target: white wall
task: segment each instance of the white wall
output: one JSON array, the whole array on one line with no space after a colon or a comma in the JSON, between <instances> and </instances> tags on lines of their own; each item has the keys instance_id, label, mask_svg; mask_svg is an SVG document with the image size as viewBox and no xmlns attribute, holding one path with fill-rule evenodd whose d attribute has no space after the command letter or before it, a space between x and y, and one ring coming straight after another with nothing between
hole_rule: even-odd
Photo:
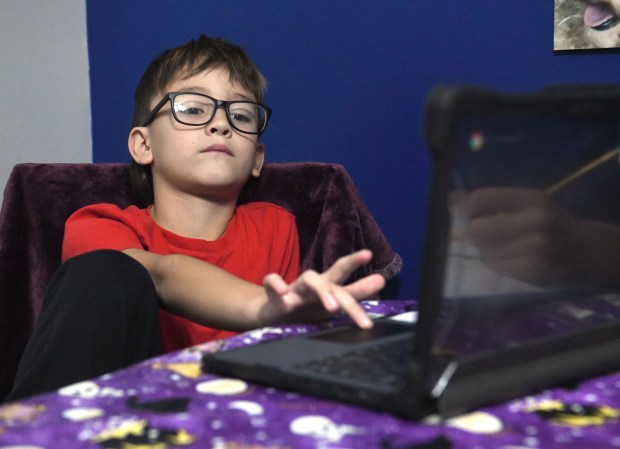
<instances>
[{"instance_id":1,"label":"white wall","mask_svg":"<svg viewBox=\"0 0 620 449\"><path fill-rule=\"evenodd\" d=\"M86 25L86 0L0 0L0 191L4 190L9 173L14 165L21 162L90 162L92 157L90 100Z\"/></svg>"}]
</instances>

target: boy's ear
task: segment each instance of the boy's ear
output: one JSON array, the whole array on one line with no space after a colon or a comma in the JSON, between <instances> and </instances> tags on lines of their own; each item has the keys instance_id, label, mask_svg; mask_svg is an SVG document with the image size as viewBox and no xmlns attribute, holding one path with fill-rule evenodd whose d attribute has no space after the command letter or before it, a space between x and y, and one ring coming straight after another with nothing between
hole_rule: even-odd
<instances>
[{"instance_id":1,"label":"boy's ear","mask_svg":"<svg viewBox=\"0 0 620 449\"><path fill-rule=\"evenodd\" d=\"M263 144L259 143L256 148L254 164L251 174L254 177L259 177L264 163L265 152L265 148Z\"/></svg>"},{"instance_id":2,"label":"boy's ear","mask_svg":"<svg viewBox=\"0 0 620 449\"><path fill-rule=\"evenodd\" d=\"M149 130L145 127L135 127L129 132L128 143L129 152L135 162L141 165L147 165L151 163L153 159L153 156L150 148L149 139Z\"/></svg>"}]
</instances>

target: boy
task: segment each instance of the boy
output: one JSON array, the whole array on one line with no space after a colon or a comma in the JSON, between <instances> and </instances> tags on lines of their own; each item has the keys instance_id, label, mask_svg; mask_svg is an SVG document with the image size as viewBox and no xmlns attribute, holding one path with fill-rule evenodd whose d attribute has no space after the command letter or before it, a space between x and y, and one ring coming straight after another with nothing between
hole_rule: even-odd
<instances>
[{"instance_id":1,"label":"boy","mask_svg":"<svg viewBox=\"0 0 620 449\"><path fill-rule=\"evenodd\" d=\"M231 335L239 331L287 321L317 319L342 309L361 327L373 326L357 301L375 294L385 285L382 275L372 275L345 286L340 286L354 270L372 259L367 249L342 258L322 274L310 271L299 275L299 251L295 217L280 207L267 203L251 203L237 207L237 201L249 177L259 177L264 160L264 147L257 140L266 127L271 110L262 103L266 80L241 49L223 40L203 37L161 54L149 66L136 88L133 126L127 142L132 159L132 178L137 190L145 194L149 206L143 209L133 206L123 210L108 204L91 205L78 211L67 220L63 245L63 265L50 285L37 326L21 361L11 400L51 389L120 368L160 353Z\"/></svg>"}]
</instances>

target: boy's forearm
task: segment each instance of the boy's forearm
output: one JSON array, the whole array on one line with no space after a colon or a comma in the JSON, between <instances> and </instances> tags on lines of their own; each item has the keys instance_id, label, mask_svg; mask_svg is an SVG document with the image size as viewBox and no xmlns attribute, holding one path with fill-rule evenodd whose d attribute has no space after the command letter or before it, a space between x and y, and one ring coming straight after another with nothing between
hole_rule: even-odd
<instances>
[{"instance_id":1,"label":"boy's forearm","mask_svg":"<svg viewBox=\"0 0 620 449\"><path fill-rule=\"evenodd\" d=\"M164 308L198 323L214 328L241 331L258 327L260 312L267 300L264 287L247 282L215 266L189 256L175 254L163 256L137 249L129 249L124 252L138 261L149 271Z\"/></svg>"}]
</instances>

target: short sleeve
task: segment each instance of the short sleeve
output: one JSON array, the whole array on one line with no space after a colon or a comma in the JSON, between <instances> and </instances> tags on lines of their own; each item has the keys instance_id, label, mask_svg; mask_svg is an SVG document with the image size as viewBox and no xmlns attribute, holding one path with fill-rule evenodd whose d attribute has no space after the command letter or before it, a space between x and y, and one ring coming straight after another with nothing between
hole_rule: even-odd
<instances>
[{"instance_id":1,"label":"short sleeve","mask_svg":"<svg viewBox=\"0 0 620 449\"><path fill-rule=\"evenodd\" d=\"M136 217L140 210L133 205L123 210L112 204L96 204L80 209L70 216L65 225L62 253L62 261L92 251L102 249L124 250L130 248L143 248L136 231Z\"/></svg>"},{"instance_id":2,"label":"short sleeve","mask_svg":"<svg viewBox=\"0 0 620 449\"><path fill-rule=\"evenodd\" d=\"M288 283L292 283L299 276L300 266L300 255L299 238L295 220L293 219L286 228L286 238L283 239L283 245L282 266L280 272L284 280Z\"/></svg>"},{"instance_id":3,"label":"short sleeve","mask_svg":"<svg viewBox=\"0 0 620 449\"><path fill-rule=\"evenodd\" d=\"M279 270L278 270L284 280L288 283L293 282L299 275L299 262L300 258L299 253L299 236L294 217L286 221L283 220L282 232L280 236L279 236L281 244L281 257L280 255L281 265Z\"/></svg>"}]
</instances>

